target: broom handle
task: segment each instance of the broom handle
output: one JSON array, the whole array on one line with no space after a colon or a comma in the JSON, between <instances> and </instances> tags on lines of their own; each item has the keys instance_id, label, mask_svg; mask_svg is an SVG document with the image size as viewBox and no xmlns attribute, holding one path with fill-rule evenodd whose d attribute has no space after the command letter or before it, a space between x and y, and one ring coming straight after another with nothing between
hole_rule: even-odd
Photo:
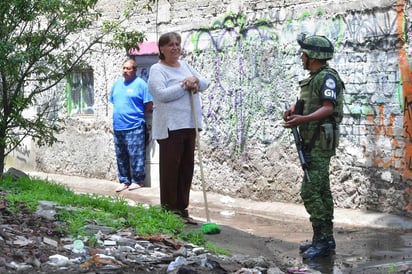
<instances>
[{"instance_id":1,"label":"broom handle","mask_svg":"<svg viewBox=\"0 0 412 274\"><path fill-rule=\"evenodd\" d=\"M208 223L210 223L210 219L208 205L206 191L204 175L203 170L203 165L202 160L200 143L199 138L199 134L197 120L195 107L194 100L194 96L192 91L188 91L190 92L191 100L191 105L194 122L195 128L196 138L196 142L198 150L198 154L199 164L201 176L203 195L204 201L206 214L206 218Z\"/></svg>"}]
</instances>

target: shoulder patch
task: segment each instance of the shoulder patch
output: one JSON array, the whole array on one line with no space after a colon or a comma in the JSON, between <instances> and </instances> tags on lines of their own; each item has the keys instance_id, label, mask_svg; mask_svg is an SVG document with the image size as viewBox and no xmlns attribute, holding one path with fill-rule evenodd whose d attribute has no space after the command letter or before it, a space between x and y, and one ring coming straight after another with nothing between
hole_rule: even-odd
<instances>
[{"instance_id":1,"label":"shoulder patch","mask_svg":"<svg viewBox=\"0 0 412 274\"><path fill-rule=\"evenodd\" d=\"M325 84L326 87L331 89L335 89L336 88L336 84L335 79L329 78L327 78Z\"/></svg>"},{"instance_id":2,"label":"shoulder patch","mask_svg":"<svg viewBox=\"0 0 412 274\"><path fill-rule=\"evenodd\" d=\"M337 96L337 91L338 93L337 86L337 80L333 74L327 73L324 78L321 92L320 93L321 100L328 100L333 102L334 103L335 103Z\"/></svg>"}]
</instances>

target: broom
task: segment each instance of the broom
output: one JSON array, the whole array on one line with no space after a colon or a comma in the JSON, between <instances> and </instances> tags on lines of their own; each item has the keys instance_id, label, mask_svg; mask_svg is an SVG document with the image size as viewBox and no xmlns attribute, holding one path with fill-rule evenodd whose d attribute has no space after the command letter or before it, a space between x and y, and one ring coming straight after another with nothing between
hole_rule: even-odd
<instances>
[{"instance_id":1,"label":"broom","mask_svg":"<svg viewBox=\"0 0 412 274\"><path fill-rule=\"evenodd\" d=\"M202 233L207 234L216 234L220 233L221 229L217 224L211 222L210 219L207 199L205 182L203 170L203 166L201 152L199 137L199 133L195 108L193 91L190 91L191 97L191 105L194 122L195 128L196 137L196 141L198 152L198 157L201 176L203 194L207 223L203 224L201 228Z\"/></svg>"}]
</instances>

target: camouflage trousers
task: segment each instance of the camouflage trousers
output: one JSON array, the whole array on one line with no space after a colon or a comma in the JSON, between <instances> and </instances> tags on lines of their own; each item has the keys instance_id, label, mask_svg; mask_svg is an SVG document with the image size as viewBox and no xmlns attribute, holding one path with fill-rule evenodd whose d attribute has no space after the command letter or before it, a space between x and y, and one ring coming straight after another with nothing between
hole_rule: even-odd
<instances>
[{"instance_id":1,"label":"camouflage trousers","mask_svg":"<svg viewBox=\"0 0 412 274\"><path fill-rule=\"evenodd\" d=\"M311 159L309 169L309 175L312 182L308 183L304 180L301 186L301 196L306 210L310 216L310 220L314 226L325 226L325 224L332 223L334 212L334 206L333 199L330 187L329 174L329 168L331 156L334 154L329 151L323 151L319 149L313 149L311 153ZM333 231L324 231L324 236L332 235Z\"/></svg>"}]
</instances>

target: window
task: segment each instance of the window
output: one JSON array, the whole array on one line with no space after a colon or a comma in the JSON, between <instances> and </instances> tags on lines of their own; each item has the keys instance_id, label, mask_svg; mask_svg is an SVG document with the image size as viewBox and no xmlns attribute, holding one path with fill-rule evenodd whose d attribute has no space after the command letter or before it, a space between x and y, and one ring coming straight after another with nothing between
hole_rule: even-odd
<instances>
[{"instance_id":1,"label":"window","mask_svg":"<svg viewBox=\"0 0 412 274\"><path fill-rule=\"evenodd\" d=\"M69 116L75 115L94 114L94 83L93 70L90 68L76 68L67 78L66 89L67 111Z\"/></svg>"}]
</instances>

